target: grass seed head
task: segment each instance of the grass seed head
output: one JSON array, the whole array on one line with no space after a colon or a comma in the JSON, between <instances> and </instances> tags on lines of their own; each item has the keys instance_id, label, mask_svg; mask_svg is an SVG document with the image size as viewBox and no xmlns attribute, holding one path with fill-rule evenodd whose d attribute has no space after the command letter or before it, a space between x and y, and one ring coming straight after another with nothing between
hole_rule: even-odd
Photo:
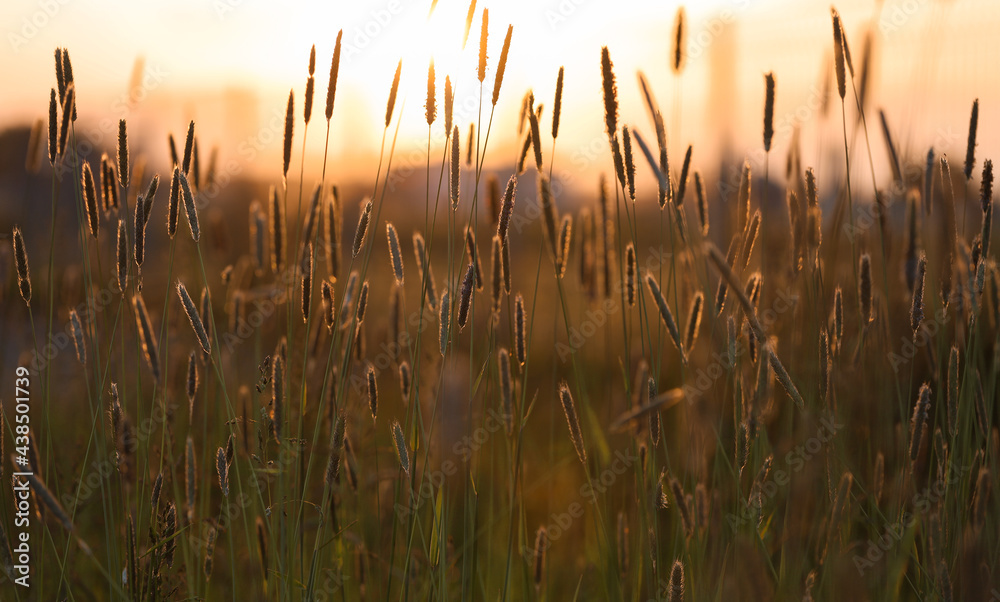
<instances>
[{"instance_id":1,"label":"grass seed head","mask_svg":"<svg viewBox=\"0 0 1000 602\"><path fill-rule=\"evenodd\" d=\"M617 130L618 106L617 90L614 72L613 71L613 64L610 58L608 47L604 46L602 50L601 64L604 102L605 110L605 119L606 131L609 138L615 138Z\"/></svg>"},{"instance_id":2,"label":"grass seed head","mask_svg":"<svg viewBox=\"0 0 1000 602\"><path fill-rule=\"evenodd\" d=\"M190 175L191 171L194 143L194 139L195 125L193 120L189 122L189 123L186 133L182 164L182 172L186 175Z\"/></svg>"},{"instance_id":3,"label":"grass seed head","mask_svg":"<svg viewBox=\"0 0 1000 602\"><path fill-rule=\"evenodd\" d=\"M845 48L845 42L840 17L836 9L831 8L833 30L835 65L838 93L843 102L845 98L846 94Z\"/></svg>"},{"instance_id":4,"label":"grass seed head","mask_svg":"<svg viewBox=\"0 0 1000 602\"><path fill-rule=\"evenodd\" d=\"M583 439L582 432L577 414L575 403L567 383L564 381L560 384L559 393L560 402L565 413L570 433L570 437L581 463L586 464L586 450Z\"/></svg>"},{"instance_id":5,"label":"grass seed head","mask_svg":"<svg viewBox=\"0 0 1000 602\"><path fill-rule=\"evenodd\" d=\"M78 360L82 365L86 365L86 348L83 328L77 311L74 309L70 311L70 324L75 348ZM2 449L0 449L0 455L2 455Z\"/></svg>"},{"instance_id":6,"label":"grass seed head","mask_svg":"<svg viewBox=\"0 0 1000 602\"><path fill-rule=\"evenodd\" d=\"M338 31L335 47L331 64L325 110L325 116L328 122L332 117L334 106L339 69L343 29Z\"/></svg>"},{"instance_id":7,"label":"grass seed head","mask_svg":"<svg viewBox=\"0 0 1000 602\"><path fill-rule=\"evenodd\" d=\"M632 138L628 126L623 126L622 131L623 164L629 199L634 203L635 201L635 167L634 158L631 140Z\"/></svg>"},{"instance_id":8,"label":"grass seed head","mask_svg":"<svg viewBox=\"0 0 1000 602\"><path fill-rule=\"evenodd\" d=\"M100 223L95 182L89 163L84 161L82 170L81 185L87 215L89 230L94 239L98 239Z\"/></svg>"},{"instance_id":9,"label":"grass seed head","mask_svg":"<svg viewBox=\"0 0 1000 602\"><path fill-rule=\"evenodd\" d=\"M651 273L646 275L646 283L651 295L656 303L661 317L665 324L672 340L683 357L685 352L677 325L670 309L657 281Z\"/></svg>"},{"instance_id":10,"label":"grass seed head","mask_svg":"<svg viewBox=\"0 0 1000 602\"><path fill-rule=\"evenodd\" d=\"M768 72L765 76L765 103L763 133L764 147L766 153L770 151L774 132L773 125L774 107L775 85L775 81L773 72Z\"/></svg>"},{"instance_id":11,"label":"grass seed head","mask_svg":"<svg viewBox=\"0 0 1000 602\"><path fill-rule=\"evenodd\" d=\"M872 284L871 261L870 255L866 253L861 257L860 262L859 289L858 287L862 326L867 326L874 318L873 314L872 291L873 293Z\"/></svg>"},{"instance_id":12,"label":"grass seed head","mask_svg":"<svg viewBox=\"0 0 1000 602\"><path fill-rule=\"evenodd\" d=\"M451 144L450 179L449 177L450 189L450 194L449 196L453 210L457 210L460 198L460 148L459 133L457 125L453 128Z\"/></svg>"},{"instance_id":13,"label":"grass seed head","mask_svg":"<svg viewBox=\"0 0 1000 602\"><path fill-rule=\"evenodd\" d=\"M477 78L482 85L486 76L487 56L487 51L489 12L487 7L482 14L481 29L478 58ZM471 26L471 20L476 2L473 0L468 16L467 23L467 33Z\"/></svg>"},{"instance_id":14,"label":"grass seed head","mask_svg":"<svg viewBox=\"0 0 1000 602\"><path fill-rule=\"evenodd\" d=\"M425 117L428 126L431 126L435 120L437 115L435 77L434 63L432 58L429 63L427 79L427 93L425 105Z\"/></svg>"},{"instance_id":15,"label":"grass seed head","mask_svg":"<svg viewBox=\"0 0 1000 602\"><path fill-rule=\"evenodd\" d=\"M295 119L294 118L294 91L290 90L288 98L287 105L283 141L283 177L287 179L287 174L290 166Z\"/></svg>"},{"instance_id":16,"label":"grass seed head","mask_svg":"<svg viewBox=\"0 0 1000 602\"><path fill-rule=\"evenodd\" d=\"M373 421L377 419L378 400L378 396L376 376L374 367L370 363L367 368L367 389L369 405L372 415Z\"/></svg>"},{"instance_id":17,"label":"grass seed head","mask_svg":"<svg viewBox=\"0 0 1000 602\"><path fill-rule=\"evenodd\" d=\"M637 264L634 246L630 241L626 248L626 278L627 300L629 307L634 307L636 302L636 290Z\"/></svg>"},{"instance_id":18,"label":"grass seed head","mask_svg":"<svg viewBox=\"0 0 1000 602\"><path fill-rule=\"evenodd\" d=\"M50 93L48 120L48 158L51 166L54 166L59 148L58 145L59 124L58 117L58 104L55 89L52 89Z\"/></svg>"},{"instance_id":19,"label":"grass seed head","mask_svg":"<svg viewBox=\"0 0 1000 602\"><path fill-rule=\"evenodd\" d=\"M64 70L63 49L61 48L56 48L54 52L55 64L55 71L58 89L59 90L60 98L64 95L67 83Z\"/></svg>"},{"instance_id":20,"label":"grass seed head","mask_svg":"<svg viewBox=\"0 0 1000 602\"><path fill-rule=\"evenodd\" d=\"M394 421L391 429L392 431L394 444L402 470L409 476L410 466L409 455L401 425L398 421Z\"/></svg>"},{"instance_id":21,"label":"grass seed head","mask_svg":"<svg viewBox=\"0 0 1000 602\"><path fill-rule=\"evenodd\" d=\"M445 119L444 123L445 131L448 132L452 131L454 108L454 90L449 76L446 76L444 90L444 105ZM472 124L470 124L470 138L468 148L471 155L472 143L471 137L472 133Z\"/></svg>"},{"instance_id":22,"label":"grass seed head","mask_svg":"<svg viewBox=\"0 0 1000 602\"><path fill-rule=\"evenodd\" d=\"M175 164L172 174L170 188L170 194L168 198L168 207L167 234L172 239L176 233L179 214L180 196L180 189L179 168Z\"/></svg>"},{"instance_id":23,"label":"grass seed head","mask_svg":"<svg viewBox=\"0 0 1000 602\"><path fill-rule=\"evenodd\" d=\"M70 124L76 109L75 104L75 87L72 83L68 83L64 94L62 103L63 111L60 122L58 149L59 149L58 155L65 158L67 145L69 138Z\"/></svg>"},{"instance_id":24,"label":"grass seed head","mask_svg":"<svg viewBox=\"0 0 1000 602\"><path fill-rule=\"evenodd\" d=\"M395 279L397 285L402 285L404 276L403 271L403 263L397 233L395 228L392 223L387 222L386 227L387 239L390 256L391 265Z\"/></svg>"},{"instance_id":25,"label":"grass seed head","mask_svg":"<svg viewBox=\"0 0 1000 602\"><path fill-rule=\"evenodd\" d=\"M469 263L461 284L459 310L457 320L460 329L464 329L469 317L475 278L475 270L473 264Z\"/></svg>"},{"instance_id":26,"label":"grass seed head","mask_svg":"<svg viewBox=\"0 0 1000 602\"><path fill-rule=\"evenodd\" d=\"M385 128L388 128L390 124L395 103L400 79L402 59L399 60L391 87L386 109L385 120Z\"/></svg>"},{"instance_id":27,"label":"grass seed head","mask_svg":"<svg viewBox=\"0 0 1000 602\"><path fill-rule=\"evenodd\" d=\"M492 105L496 106L498 100L507 60L513 29L512 25L509 25L504 42L497 68L492 97ZM484 11L484 20L485 18L485 9Z\"/></svg>"},{"instance_id":28,"label":"grass seed head","mask_svg":"<svg viewBox=\"0 0 1000 602\"><path fill-rule=\"evenodd\" d=\"M157 341L148 314L144 301L141 294L136 294L132 299L133 307L136 318L137 327L140 334L140 338L144 355L156 382L160 381L160 373Z\"/></svg>"},{"instance_id":29,"label":"grass seed head","mask_svg":"<svg viewBox=\"0 0 1000 602\"><path fill-rule=\"evenodd\" d=\"M506 244L508 235L510 221L513 211L515 200L517 184L517 180L516 176L512 175L507 184L503 198L498 220L498 228L497 232L502 241Z\"/></svg>"},{"instance_id":30,"label":"grass seed head","mask_svg":"<svg viewBox=\"0 0 1000 602\"><path fill-rule=\"evenodd\" d=\"M129 185L129 154L126 119L119 119L117 156L119 185L123 188L127 190Z\"/></svg>"},{"instance_id":31,"label":"grass seed head","mask_svg":"<svg viewBox=\"0 0 1000 602\"><path fill-rule=\"evenodd\" d=\"M559 231L559 240L556 272L558 279L564 276L569 260L572 232L572 216L566 214L562 219Z\"/></svg>"},{"instance_id":32,"label":"grass seed head","mask_svg":"<svg viewBox=\"0 0 1000 602\"><path fill-rule=\"evenodd\" d=\"M404 360L400 365L398 371L400 382L400 389L401 397L404 403L409 399L409 396L412 385L412 373L408 362Z\"/></svg>"},{"instance_id":33,"label":"grass seed head","mask_svg":"<svg viewBox=\"0 0 1000 602\"><path fill-rule=\"evenodd\" d=\"M686 37L687 33L686 14L684 7L680 6L677 11L674 22L672 43L671 60L671 69L675 75L680 75L684 69L686 57Z\"/></svg>"},{"instance_id":34,"label":"grass seed head","mask_svg":"<svg viewBox=\"0 0 1000 602\"><path fill-rule=\"evenodd\" d=\"M738 228L740 232L745 231L750 218L750 206L752 175L749 161L744 161L738 193L737 215L738 219Z\"/></svg>"},{"instance_id":35,"label":"grass seed head","mask_svg":"<svg viewBox=\"0 0 1000 602\"><path fill-rule=\"evenodd\" d=\"M185 312L202 349L206 354L211 352L211 346L209 337L204 322L186 288L182 282L178 282L177 287L177 292Z\"/></svg>"},{"instance_id":36,"label":"grass seed head","mask_svg":"<svg viewBox=\"0 0 1000 602\"><path fill-rule=\"evenodd\" d=\"M978 122L979 112L979 101L977 97L974 101L971 111L968 135L966 156L964 166L964 173L966 180L971 180L975 162L975 152Z\"/></svg>"},{"instance_id":37,"label":"grass seed head","mask_svg":"<svg viewBox=\"0 0 1000 602\"><path fill-rule=\"evenodd\" d=\"M539 527L536 533L534 551L534 581L536 590L540 590L544 576L544 572L546 552L549 545L548 540L547 528L544 525Z\"/></svg>"},{"instance_id":38,"label":"grass seed head","mask_svg":"<svg viewBox=\"0 0 1000 602\"><path fill-rule=\"evenodd\" d=\"M311 50L310 59L310 74L307 79L304 102L304 123L308 124L311 118L315 88L315 79L313 75L315 64L315 45L313 45Z\"/></svg>"},{"instance_id":39,"label":"grass seed head","mask_svg":"<svg viewBox=\"0 0 1000 602\"><path fill-rule=\"evenodd\" d=\"M560 66L557 78L553 109L552 126L552 136L553 140L557 139L560 121L564 75L564 67Z\"/></svg>"},{"instance_id":40,"label":"grass seed head","mask_svg":"<svg viewBox=\"0 0 1000 602\"><path fill-rule=\"evenodd\" d=\"M228 464L226 458L226 451L220 446L217 451L216 462L216 466L221 490L224 497L228 497L229 493L228 470Z\"/></svg>"},{"instance_id":41,"label":"grass seed head","mask_svg":"<svg viewBox=\"0 0 1000 602\"><path fill-rule=\"evenodd\" d=\"M911 437L909 451L909 458L912 463L916 461L923 445L924 435L927 428L928 413L930 408L930 403L931 390L929 384L925 383L921 387L918 394L918 398L911 417Z\"/></svg>"},{"instance_id":42,"label":"grass seed head","mask_svg":"<svg viewBox=\"0 0 1000 602\"><path fill-rule=\"evenodd\" d=\"M697 338L698 333L702 316L702 309L704 298L703 292L699 291L694 294L691 304L688 317L687 326L684 342L684 349L690 353Z\"/></svg>"},{"instance_id":43,"label":"grass seed head","mask_svg":"<svg viewBox=\"0 0 1000 602\"><path fill-rule=\"evenodd\" d=\"M685 197L689 171L690 169L693 150L693 145L688 145L683 162L681 172L678 180L676 193L674 196L674 202L675 206L680 207L682 204Z\"/></svg>"},{"instance_id":44,"label":"grass seed head","mask_svg":"<svg viewBox=\"0 0 1000 602\"><path fill-rule=\"evenodd\" d=\"M332 487L335 483L339 482L339 473L343 455L346 427L346 416L341 412L337 412L331 439L329 456L325 476L325 483L328 487Z\"/></svg>"},{"instance_id":45,"label":"grass seed head","mask_svg":"<svg viewBox=\"0 0 1000 602\"><path fill-rule=\"evenodd\" d=\"M359 219L355 234L352 250L352 255L355 259L361 251L367 231L373 206L372 201L368 200L365 205Z\"/></svg>"},{"instance_id":46,"label":"grass seed head","mask_svg":"<svg viewBox=\"0 0 1000 602\"><path fill-rule=\"evenodd\" d=\"M192 238L197 243L200 239L200 226L197 209L193 193L187 177L183 172L179 172L179 185L185 208L185 212Z\"/></svg>"}]
</instances>

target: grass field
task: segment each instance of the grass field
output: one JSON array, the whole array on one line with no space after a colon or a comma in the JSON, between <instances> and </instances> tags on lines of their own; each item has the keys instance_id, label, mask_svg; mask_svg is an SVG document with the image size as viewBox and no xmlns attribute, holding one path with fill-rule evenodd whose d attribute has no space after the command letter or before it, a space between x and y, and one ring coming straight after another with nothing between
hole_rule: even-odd
<instances>
[{"instance_id":1,"label":"grass field","mask_svg":"<svg viewBox=\"0 0 1000 602\"><path fill-rule=\"evenodd\" d=\"M660 107L646 79L615 72L615 47L591 49L603 86L586 99L562 97L564 71L559 69L552 99L503 85L509 46L531 43L472 4L468 53L479 50L479 112L471 124L455 120L450 75L402 60L388 91L379 163L355 181L337 183L325 155L321 170L306 169L305 138L332 135L341 42L331 58L310 56L307 85L289 92L280 177L222 182L211 140L199 140L199 123L170 137L170 164L156 164L128 140L145 125L122 118L115 139L96 145L81 133L69 49L55 49L48 117L16 141L28 192L9 209L0 261L3 475L20 472L0 498L0 598L7 600L960 600L1000 600L1000 503L992 477L1000 461L1000 276L992 247L993 163L976 153L979 104L973 98L967 149L933 148L911 157L897 151L887 115L864 99L868 51L847 38L835 10L823 45L832 50L824 108L833 127L823 139L835 160L812 168L796 144L780 155L770 150L783 73L767 73L760 81L761 152L731 164L667 133L683 117L676 98ZM604 166L581 195L559 179L563 104L604 102ZM398 126L403 119L427 122L426 150L408 185L396 187ZM669 61L651 58L647 68L685 77L684 11L674 21ZM427 98L397 98L400 71L427 69ZM498 99L524 95L518 121L494 118ZM619 94L640 98L646 110L634 116L619 111ZM516 140L512 156L498 156L496 140Z\"/></svg>"}]
</instances>

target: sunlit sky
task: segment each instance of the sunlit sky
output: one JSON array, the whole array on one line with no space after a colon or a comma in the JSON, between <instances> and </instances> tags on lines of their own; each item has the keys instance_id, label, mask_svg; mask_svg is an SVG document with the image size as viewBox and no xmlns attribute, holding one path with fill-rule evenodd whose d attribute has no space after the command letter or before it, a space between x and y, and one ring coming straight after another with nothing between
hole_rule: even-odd
<instances>
[{"instance_id":1,"label":"sunlit sky","mask_svg":"<svg viewBox=\"0 0 1000 602\"><path fill-rule=\"evenodd\" d=\"M127 117L139 143L149 143L154 160L166 157L166 133L182 136L188 119L196 120L201 144L219 147L221 157L236 157L267 176L279 170L282 120L289 89L294 89L300 117L310 45L317 45L316 106L308 138L310 168L322 155L325 126L322 113L336 32L343 28L343 52L330 147L343 177L364 169L378 152L389 86L398 60L404 61L397 113L404 106L397 152L401 158L423 151L427 135L424 110L428 61L434 56L440 102L445 74L456 86L456 122L465 135L478 114L479 84L475 76L482 9L489 8L489 68L484 89L483 125L488 119L494 71L508 23L514 26L513 42L491 135L491 156L508 164L514 156L514 130L522 96L529 87L546 107L543 128L548 126L557 69L566 66L565 91L557 163L571 175L609 166L603 132L599 60L601 46L609 45L622 99L621 122L635 125L649 141L654 138L636 81L637 69L646 73L667 120L672 155L692 143L704 161L727 140L737 155L760 149L764 73L773 70L777 79L775 151L785 154L793 122L802 124L804 142L839 135L839 101L828 120L818 118L825 63L832 50L828 0L713 0L687 3L689 59L681 79L675 78L667 65L677 1L540 0L478 1L466 49L461 47L469 1L440 0L429 17L431 0L407 1L277 3L260 0L175 0L92 2L85 0L5 0L0 6L0 28L4 37L0 58L0 127L30 122L45 116L49 89L55 85L52 54L57 45L71 50L81 118L93 135L112 143L100 120ZM992 132L1000 106L998 46L991 41L1000 22L1000 3L989 0L844 0L837 3L856 57L861 55L865 28L875 27L871 117L873 148L880 170L885 164L876 108L883 107L902 151L917 155L931 145L958 153L964 145L972 99L981 98L981 132ZM128 89L137 63L141 69L138 102L128 104ZM981 134L981 157L1000 150L1000 145ZM819 161L816 144L803 144L807 162ZM439 149L444 133L439 119L432 130ZM296 126L296 154L301 146L301 119Z\"/></svg>"}]
</instances>

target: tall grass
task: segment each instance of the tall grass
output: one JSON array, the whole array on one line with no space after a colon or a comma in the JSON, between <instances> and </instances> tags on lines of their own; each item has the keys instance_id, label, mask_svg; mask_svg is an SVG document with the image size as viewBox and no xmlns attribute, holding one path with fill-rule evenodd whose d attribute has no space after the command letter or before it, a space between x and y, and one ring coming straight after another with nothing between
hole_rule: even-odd
<instances>
[{"instance_id":1,"label":"tall grass","mask_svg":"<svg viewBox=\"0 0 1000 602\"><path fill-rule=\"evenodd\" d=\"M1000 284L992 242L992 161L982 161L980 223L970 238L957 225L957 195L944 148L929 158L926 182L903 173L884 110L880 114L893 181L879 182L869 144L872 197L851 187L849 124L868 141L863 102L840 15L833 10L834 76L841 101L844 172L795 165L785 181L790 231L773 208L769 156L783 150L774 138L775 73L765 75L763 179L744 161L731 187L712 186L715 160L673 140L685 157L669 166L667 129L649 81L640 73L638 89L656 132L655 150L625 113L608 46L594 60L609 145L596 194L570 198L556 169L558 132L603 125L566 121L577 99L562 92L579 73L559 68L549 129L533 91L525 93L518 125L505 123L503 80L511 45L533 42L493 33L482 9L477 80L479 105L463 150L451 76L428 66L426 96L418 112L400 91L401 60L389 87L379 160L370 189L356 191L328 158L343 33L336 35L326 100L326 151L318 175L306 167L306 137L315 93L315 47L311 49L301 114L288 93L279 182L257 182L249 209L221 227L235 243L222 243L192 121L181 158L170 136L171 164L144 170L137 123L120 120L117 140L94 173L75 134L76 91L67 51L58 48L48 110L48 172L40 164L43 127L36 125L25 166L52 182L47 267L42 229L26 222L9 225L13 276L2 284L6 325L33 374L30 438L7 402L0 415L6 451L30 455L32 591L13 586L17 533L10 495L0 501L0 561L7 573L2 599L507 600L986 599L1000 591L1000 497L992 491L1000 450L997 395L1000 373ZM420 117L428 126L420 223L420 193L391 189L400 123ZM679 92L689 23L682 9L674 20L667 63ZM973 106L962 188L974 179L978 100ZM513 163L492 161L490 134L516 140ZM172 174L166 203L157 203L159 171ZM45 362L47 344L65 331L67 345ZM75 216L70 237L56 221L57 208ZM918 209L940 204L943 227ZM182 205L190 236L176 236ZM413 240L413 272L400 240ZM673 103L674 133L681 120L679 93ZM477 10L472 1L464 29L467 39ZM869 229L858 218L871 210L878 222ZM640 149L656 184L644 180ZM905 198L905 217L887 210ZM59 289L75 273L81 285Z\"/></svg>"}]
</instances>

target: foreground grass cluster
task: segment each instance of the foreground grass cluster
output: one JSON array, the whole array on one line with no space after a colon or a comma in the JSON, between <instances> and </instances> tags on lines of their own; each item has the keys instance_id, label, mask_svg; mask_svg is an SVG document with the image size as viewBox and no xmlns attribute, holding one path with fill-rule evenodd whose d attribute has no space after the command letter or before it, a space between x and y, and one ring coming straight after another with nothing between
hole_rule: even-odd
<instances>
[{"instance_id":1,"label":"foreground grass cluster","mask_svg":"<svg viewBox=\"0 0 1000 602\"><path fill-rule=\"evenodd\" d=\"M67 50L57 49L48 127L35 127L26 167L37 174L47 146L53 222L43 230L12 228L12 276L4 285L6 332L23 333L20 364L31 372L32 591L14 585L13 499L2 496L0 560L7 570L3 599L533 599L724 600L728 599L983 600L1000 595L1000 503L992 492L1000 445L996 423L1000 344L1000 275L991 251L992 162L974 157L979 104L974 104L963 174L932 148L922 174L903 169L882 114L893 178L878 182L870 150L849 143L849 127L868 142L868 122L841 20L833 13L836 89L842 103L843 163L827 175L805 166L793 144L783 194L769 180L776 76L764 78L764 178L748 162L715 188L698 171L697 148L678 146L670 163L664 118L643 75L638 78L655 136L619 124L617 83L608 47L601 54L609 175L595 178L595 196L572 203L554 178L564 73L559 70L549 129L534 95L525 94L518 124L503 124L501 135L524 141L509 167L484 167L513 30L508 30L487 79L488 17L484 9L479 52L480 118L464 135L453 121L451 80L439 83L431 63L423 112L428 128L424 196L387 194L395 147L397 69L387 104L381 156L369 197L347 198L326 173L295 175L293 143L307 138L313 114L315 50L310 58L303 106L289 93L281 180L249 206L248 219L200 221L215 196L214 158L202 169L194 122L161 175L129 152L127 121L120 121L118 142L99 162L79 149L73 73ZM340 47L338 36L325 98L326 140L335 103ZM670 67L682 77L685 21L679 12ZM9 443L19 434L5 403L3 433ZM637 188L636 170L650 170L656 190ZM70 213L74 237L61 236L56 217ZM871 166L871 177L849 176L852 162ZM73 250L69 266L54 260L62 246ZM440 126L447 137L442 149L431 145ZM76 203L56 204L67 189Z\"/></svg>"}]
</instances>

